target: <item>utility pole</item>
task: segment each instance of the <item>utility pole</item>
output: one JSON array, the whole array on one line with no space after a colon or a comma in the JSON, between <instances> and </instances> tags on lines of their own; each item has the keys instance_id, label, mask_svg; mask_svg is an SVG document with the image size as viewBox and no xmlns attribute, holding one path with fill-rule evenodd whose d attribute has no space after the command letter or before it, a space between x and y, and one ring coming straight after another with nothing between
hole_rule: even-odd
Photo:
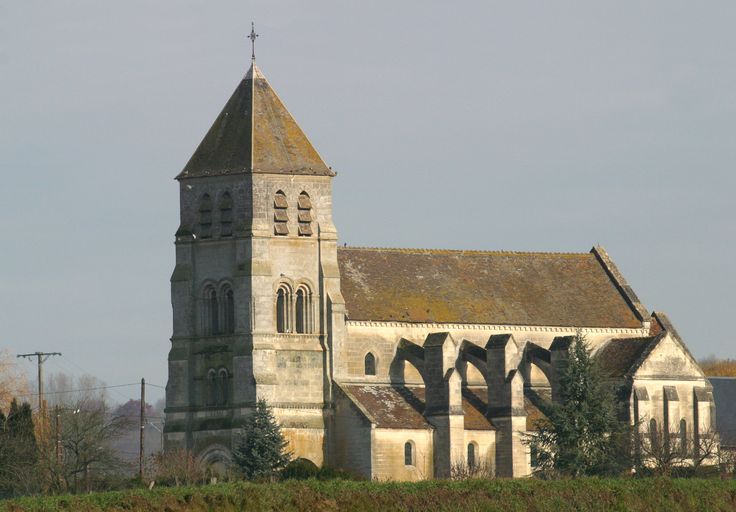
<instances>
[{"instance_id":1,"label":"utility pole","mask_svg":"<svg viewBox=\"0 0 736 512\"><path fill-rule=\"evenodd\" d=\"M61 462L61 436L60 413L60 408L57 404L55 407L55 451L57 470Z\"/></svg>"},{"instance_id":2,"label":"utility pole","mask_svg":"<svg viewBox=\"0 0 736 512\"><path fill-rule=\"evenodd\" d=\"M39 406L41 422L44 423L44 411L43 388L43 364L50 356L61 356L61 352L48 352L50 353L36 351L38 352L17 355L18 358L26 358L30 360L31 358L35 357L37 361L38 375L38 394Z\"/></svg>"},{"instance_id":3,"label":"utility pole","mask_svg":"<svg viewBox=\"0 0 736 512\"><path fill-rule=\"evenodd\" d=\"M140 441L139 464L139 475L141 482L143 481L144 471L144 453L145 431L145 380L143 377L141 380L140 415Z\"/></svg>"}]
</instances>

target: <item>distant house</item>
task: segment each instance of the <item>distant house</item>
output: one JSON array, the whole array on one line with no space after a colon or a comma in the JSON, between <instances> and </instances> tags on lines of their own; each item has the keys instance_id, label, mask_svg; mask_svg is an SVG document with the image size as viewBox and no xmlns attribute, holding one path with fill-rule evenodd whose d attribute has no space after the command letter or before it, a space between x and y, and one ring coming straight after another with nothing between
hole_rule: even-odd
<instances>
[{"instance_id":1,"label":"distant house","mask_svg":"<svg viewBox=\"0 0 736 512\"><path fill-rule=\"evenodd\" d=\"M709 380L713 389L713 395L717 410L716 419L716 429L720 435L721 447L736 450L736 377L710 377Z\"/></svg>"}]
</instances>

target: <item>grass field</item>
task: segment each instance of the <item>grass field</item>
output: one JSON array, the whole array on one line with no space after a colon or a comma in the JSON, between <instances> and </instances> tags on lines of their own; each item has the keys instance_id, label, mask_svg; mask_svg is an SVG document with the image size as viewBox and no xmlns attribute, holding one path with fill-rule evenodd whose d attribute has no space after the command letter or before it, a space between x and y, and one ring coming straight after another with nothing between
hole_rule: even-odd
<instances>
[{"instance_id":1,"label":"grass field","mask_svg":"<svg viewBox=\"0 0 736 512\"><path fill-rule=\"evenodd\" d=\"M579 511L736 511L736 480L660 479L578 479L549 481L531 480L482 480L458 482L432 481L417 483L391 483L307 480L268 484L234 483L195 487L166 488L99 493L85 495L25 498L0 502L0 511L130 511L176 512L181 511L359 511L378 510L382 512L397 511L540 511L574 510Z\"/></svg>"}]
</instances>

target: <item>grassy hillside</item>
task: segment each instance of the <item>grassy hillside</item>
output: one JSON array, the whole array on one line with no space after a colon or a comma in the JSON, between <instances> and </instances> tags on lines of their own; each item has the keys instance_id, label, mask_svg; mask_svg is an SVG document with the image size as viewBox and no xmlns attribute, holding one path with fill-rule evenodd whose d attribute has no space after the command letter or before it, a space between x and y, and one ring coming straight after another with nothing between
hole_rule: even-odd
<instances>
[{"instance_id":1,"label":"grassy hillside","mask_svg":"<svg viewBox=\"0 0 736 512\"><path fill-rule=\"evenodd\" d=\"M528 480L503 480L452 482L390 483L331 481L294 481L272 484L235 483L198 487L143 490L41 498L29 498L0 502L0 511L67 511L83 512L104 510L169 512L188 511L259 511L263 510L286 511L425 511L521 511L556 512L562 510L593 511L736 511L736 481L683 479L579 479L550 481Z\"/></svg>"}]
</instances>

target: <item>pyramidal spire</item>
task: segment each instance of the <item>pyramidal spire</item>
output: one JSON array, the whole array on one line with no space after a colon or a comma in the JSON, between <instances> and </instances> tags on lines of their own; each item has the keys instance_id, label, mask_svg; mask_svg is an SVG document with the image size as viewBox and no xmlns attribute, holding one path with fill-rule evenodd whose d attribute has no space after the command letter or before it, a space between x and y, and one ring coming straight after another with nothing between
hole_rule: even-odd
<instances>
[{"instance_id":1,"label":"pyramidal spire","mask_svg":"<svg viewBox=\"0 0 736 512\"><path fill-rule=\"evenodd\" d=\"M233 174L260 173L334 176L334 172L327 166L255 63L255 39L257 35L253 26L250 37L252 44L252 56L250 68L233 93L177 179Z\"/></svg>"}]
</instances>

